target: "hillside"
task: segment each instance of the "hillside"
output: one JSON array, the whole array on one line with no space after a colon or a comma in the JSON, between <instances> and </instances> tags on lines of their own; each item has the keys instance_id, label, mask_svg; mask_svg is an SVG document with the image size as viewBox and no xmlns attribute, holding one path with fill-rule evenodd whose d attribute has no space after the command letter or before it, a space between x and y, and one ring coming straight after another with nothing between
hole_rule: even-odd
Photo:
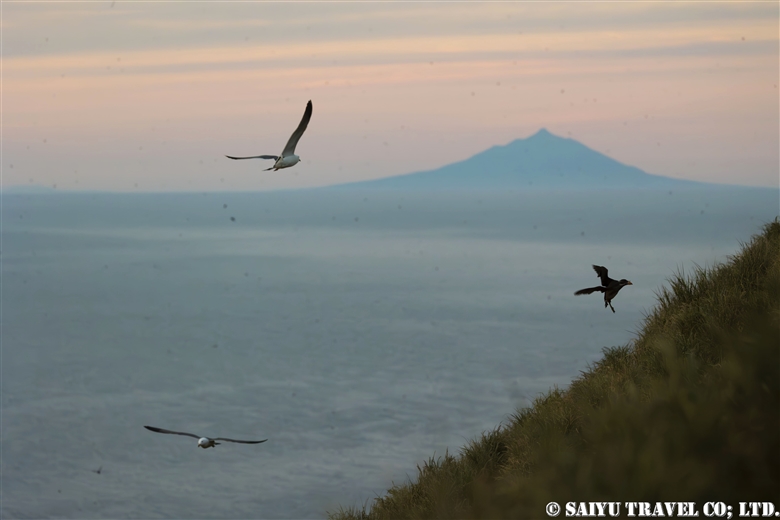
<instances>
[{"instance_id":1,"label":"hillside","mask_svg":"<svg viewBox=\"0 0 780 520\"><path fill-rule=\"evenodd\" d=\"M547 502L592 501L695 501L700 513L705 501L718 500L734 506L735 517L739 501L771 501L780 506L780 222L776 219L726 264L676 276L659 293L657 307L647 316L639 336L629 345L604 349L604 357L564 390L555 388L535 401L532 407L518 411L509 422L471 442L456 456L446 454L419 467L416 481L395 486L367 507L349 508L330 514L335 519L464 518L544 518Z\"/></svg>"},{"instance_id":2,"label":"hillside","mask_svg":"<svg viewBox=\"0 0 780 520\"><path fill-rule=\"evenodd\" d=\"M571 188L580 189L593 188L650 188L669 189L702 186L706 184L648 174L637 168L623 164L572 139L562 138L542 129L526 139L518 139L504 146L494 146L468 159L433 170L338 186L339 188L384 189L513 189L534 187Z\"/></svg>"}]
</instances>

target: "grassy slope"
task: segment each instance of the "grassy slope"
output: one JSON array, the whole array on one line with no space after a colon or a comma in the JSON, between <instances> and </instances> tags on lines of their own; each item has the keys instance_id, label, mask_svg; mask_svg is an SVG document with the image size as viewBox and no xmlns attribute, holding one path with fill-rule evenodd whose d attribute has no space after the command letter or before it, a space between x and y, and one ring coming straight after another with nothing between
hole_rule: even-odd
<instances>
[{"instance_id":1,"label":"grassy slope","mask_svg":"<svg viewBox=\"0 0 780 520\"><path fill-rule=\"evenodd\" d=\"M544 518L544 505L550 501L696 501L701 508L706 501L771 501L780 506L780 223L776 219L725 265L697 270L690 278L678 275L661 291L657 308L646 318L643 331L629 346L605 349L603 358L564 391L555 389L535 401L532 407L519 411L509 423L470 442L457 458L448 454L420 466L417 481L393 487L369 508L345 508L331 515L334 519L463 518Z\"/></svg>"}]
</instances>

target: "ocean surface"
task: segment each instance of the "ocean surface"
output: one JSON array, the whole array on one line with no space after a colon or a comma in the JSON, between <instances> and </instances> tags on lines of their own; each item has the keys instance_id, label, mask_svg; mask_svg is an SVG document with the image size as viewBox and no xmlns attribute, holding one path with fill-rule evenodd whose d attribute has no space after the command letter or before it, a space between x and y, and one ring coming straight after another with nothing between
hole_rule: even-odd
<instances>
[{"instance_id":1,"label":"ocean surface","mask_svg":"<svg viewBox=\"0 0 780 520\"><path fill-rule=\"evenodd\" d=\"M2 518L321 518L341 506L362 504L416 474L416 464L459 449L555 385L563 387L600 357L603 348L629 343L656 302L656 293L675 272L723 261L778 214L778 190L723 188L672 192L650 191L454 193L365 192L336 190L232 194L2 194L1 244ZM616 314L604 308L601 294L573 297L574 290L599 284L590 264L606 265L612 277L632 280L613 302ZM192 438L151 433L143 425L242 439L269 439L261 445L226 444L202 451Z\"/></svg>"}]
</instances>

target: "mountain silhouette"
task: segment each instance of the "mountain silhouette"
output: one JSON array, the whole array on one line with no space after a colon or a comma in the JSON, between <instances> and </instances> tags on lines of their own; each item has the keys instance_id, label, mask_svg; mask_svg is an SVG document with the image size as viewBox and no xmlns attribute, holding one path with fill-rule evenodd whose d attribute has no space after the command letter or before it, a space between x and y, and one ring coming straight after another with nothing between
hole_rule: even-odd
<instances>
[{"instance_id":1,"label":"mountain silhouette","mask_svg":"<svg viewBox=\"0 0 780 520\"><path fill-rule=\"evenodd\" d=\"M702 186L706 184L649 174L637 168L623 164L572 139L557 136L544 129L529 137L513 141L506 145L492 147L465 160L432 170L367 181L345 184L339 187L407 189L514 189L538 187L590 189L597 188L628 188L643 187L666 188L690 186Z\"/></svg>"}]
</instances>

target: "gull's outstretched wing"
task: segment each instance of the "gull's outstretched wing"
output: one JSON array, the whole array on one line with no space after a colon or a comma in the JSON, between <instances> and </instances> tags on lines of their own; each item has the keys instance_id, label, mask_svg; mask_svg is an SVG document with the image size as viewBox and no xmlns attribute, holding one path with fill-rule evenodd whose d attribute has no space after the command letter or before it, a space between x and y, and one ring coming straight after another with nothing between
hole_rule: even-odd
<instances>
[{"instance_id":1,"label":"gull's outstretched wing","mask_svg":"<svg viewBox=\"0 0 780 520\"><path fill-rule=\"evenodd\" d=\"M600 277L603 286L607 286L612 280L608 276L608 268L601 266L594 265L592 266L598 277Z\"/></svg>"},{"instance_id":2,"label":"gull's outstretched wing","mask_svg":"<svg viewBox=\"0 0 780 520\"><path fill-rule=\"evenodd\" d=\"M246 157L239 157L227 156L226 154L226 157L234 160L251 159L255 158L266 159L271 159L276 160L280 157L273 155L265 155Z\"/></svg>"},{"instance_id":3,"label":"gull's outstretched wing","mask_svg":"<svg viewBox=\"0 0 780 520\"><path fill-rule=\"evenodd\" d=\"M161 433L166 434L173 434L187 436L195 438L200 440L200 436L191 433L172 431L150 426L145 426L143 427L153 432Z\"/></svg>"},{"instance_id":4,"label":"gull's outstretched wing","mask_svg":"<svg viewBox=\"0 0 780 520\"><path fill-rule=\"evenodd\" d=\"M310 99L307 104L304 114L297 128L288 141L281 155L284 157L294 154L296 145L306 129L312 114L312 103Z\"/></svg>"},{"instance_id":5,"label":"gull's outstretched wing","mask_svg":"<svg viewBox=\"0 0 780 520\"><path fill-rule=\"evenodd\" d=\"M218 441L225 441L237 443L252 444L257 444L262 443L267 441L268 439L261 440L257 441L235 440L236 439L222 438L216 438L213 440Z\"/></svg>"}]
</instances>

